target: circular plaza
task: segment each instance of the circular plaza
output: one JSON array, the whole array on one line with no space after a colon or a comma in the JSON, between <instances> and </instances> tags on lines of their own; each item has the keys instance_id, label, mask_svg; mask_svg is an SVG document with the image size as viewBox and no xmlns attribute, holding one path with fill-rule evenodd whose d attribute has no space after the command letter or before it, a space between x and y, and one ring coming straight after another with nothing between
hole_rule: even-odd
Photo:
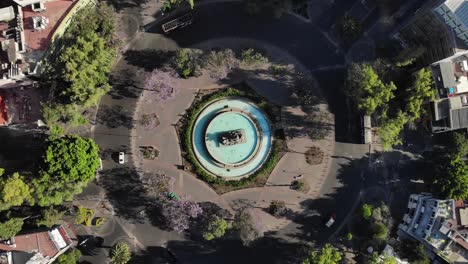
<instances>
[{"instance_id":1,"label":"circular plaza","mask_svg":"<svg viewBox=\"0 0 468 264\"><path fill-rule=\"evenodd\" d=\"M259 169L266 160L270 152L272 140L272 135L270 127L270 123L264 112L257 107L254 103L246 99L238 97L228 97L213 101L204 107L198 115L195 122L191 133L193 151L198 162L208 172L216 176L226 178L232 178L249 175Z\"/></svg>"}]
</instances>

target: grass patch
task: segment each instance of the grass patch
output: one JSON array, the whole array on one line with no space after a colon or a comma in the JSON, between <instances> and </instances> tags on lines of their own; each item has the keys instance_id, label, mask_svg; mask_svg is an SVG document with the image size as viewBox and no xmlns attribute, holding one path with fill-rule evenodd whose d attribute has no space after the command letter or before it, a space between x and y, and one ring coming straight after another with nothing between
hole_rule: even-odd
<instances>
[{"instance_id":1,"label":"grass patch","mask_svg":"<svg viewBox=\"0 0 468 264\"><path fill-rule=\"evenodd\" d=\"M224 193L240 189L263 186L266 182L269 175L276 165L284 153L285 145L284 134L279 131L275 131L275 135L269 156L263 165L254 173L247 177L237 180L225 180L217 177L206 171L197 160L192 147L192 132L196 119L205 106L214 101L222 98L236 96L247 98L257 104L269 116L270 120L275 120L275 116L280 111L279 107L268 102L260 96L251 90L245 84L235 88L229 88L206 95L195 101L186 113L185 118L180 126L178 126L179 135L183 144L184 157L189 166L186 166L201 179L208 183L218 194Z\"/></svg>"}]
</instances>

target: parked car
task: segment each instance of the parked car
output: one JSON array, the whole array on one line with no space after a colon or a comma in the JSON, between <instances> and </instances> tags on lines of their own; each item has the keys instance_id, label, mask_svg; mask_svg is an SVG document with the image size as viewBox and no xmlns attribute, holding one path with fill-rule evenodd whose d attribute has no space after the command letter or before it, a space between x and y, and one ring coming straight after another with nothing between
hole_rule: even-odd
<instances>
[{"instance_id":1,"label":"parked car","mask_svg":"<svg viewBox=\"0 0 468 264\"><path fill-rule=\"evenodd\" d=\"M119 152L119 158L118 156L119 160L119 164L124 164L125 162L125 156L124 152Z\"/></svg>"},{"instance_id":2,"label":"parked car","mask_svg":"<svg viewBox=\"0 0 468 264\"><path fill-rule=\"evenodd\" d=\"M336 214L333 213L333 215L332 213L329 219L326 223L325 225L329 228L330 227L335 223L336 218Z\"/></svg>"}]
</instances>

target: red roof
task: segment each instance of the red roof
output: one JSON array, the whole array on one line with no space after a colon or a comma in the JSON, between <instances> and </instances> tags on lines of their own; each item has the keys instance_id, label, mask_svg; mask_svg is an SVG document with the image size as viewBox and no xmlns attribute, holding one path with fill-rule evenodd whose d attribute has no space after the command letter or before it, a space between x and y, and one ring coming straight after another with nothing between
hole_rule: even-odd
<instances>
[{"instance_id":1,"label":"red roof","mask_svg":"<svg viewBox=\"0 0 468 264\"><path fill-rule=\"evenodd\" d=\"M15 246L8 245L0 243L0 251L11 251L34 252L38 252L45 257L52 257L56 255L60 250L57 244L53 241L49 230L44 232L40 232L29 234L15 236L14 240ZM62 226L58 227L58 229L67 246L71 244L70 239Z\"/></svg>"},{"instance_id":2,"label":"red roof","mask_svg":"<svg viewBox=\"0 0 468 264\"><path fill-rule=\"evenodd\" d=\"M3 92L1 90L0 92L0 125L6 125L8 121L8 117L7 108L5 101L5 96Z\"/></svg>"},{"instance_id":3,"label":"red roof","mask_svg":"<svg viewBox=\"0 0 468 264\"><path fill-rule=\"evenodd\" d=\"M24 31L27 47L33 50L46 50L50 42L51 38L57 27L72 7L77 1L74 2L69 0L57 0L59 1L48 2L44 3L46 10L41 12L36 12L32 11L32 7L29 5L23 8L22 7L23 15ZM48 19L49 22L45 29L41 31L34 31L33 26L33 18L38 16L42 16Z\"/></svg>"}]
</instances>

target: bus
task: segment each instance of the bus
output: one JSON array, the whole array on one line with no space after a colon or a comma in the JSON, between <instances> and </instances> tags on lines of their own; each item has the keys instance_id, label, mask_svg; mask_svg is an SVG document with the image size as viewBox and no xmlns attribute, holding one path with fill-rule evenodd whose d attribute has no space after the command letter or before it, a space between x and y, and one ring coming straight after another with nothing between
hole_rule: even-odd
<instances>
[{"instance_id":1,"label":"bus","mask_svg":"<svg viewBox=\"0 0 468 264\"><path fill-rule=\"evenodd\" d=\"M162 25L162 29L164 33L167 33L178 28L183 28L193 23L193 15L190 13L176 18Z\"/></svg>"}]
</instances>

